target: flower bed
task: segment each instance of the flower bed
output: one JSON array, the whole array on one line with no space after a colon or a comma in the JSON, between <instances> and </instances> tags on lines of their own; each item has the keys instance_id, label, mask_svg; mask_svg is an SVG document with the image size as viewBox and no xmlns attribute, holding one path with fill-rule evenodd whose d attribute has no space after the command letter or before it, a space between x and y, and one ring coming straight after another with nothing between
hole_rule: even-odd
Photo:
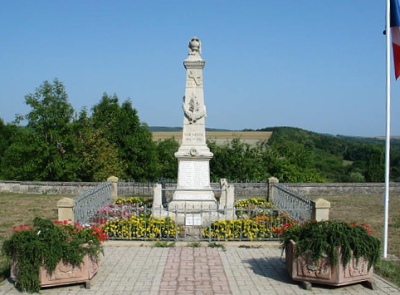
<instances>
[{"instance_id":1,"label":"flower bed","mask_svg":"<svg viewBox=\"0 0 400 295\"><path fill-rule=\"evenodd\" d=\"M127 219L117 219L108 221L105 223L103 228L105 233L107 233L110 238L115 239L158 239L175 239L177 234L179 234L181 230L179 226L178 228L175 223L172 219L168 218L148 218L132 216Z\"/></svg>"},{"instance_id":2,"label":"flower bed","mask_svg":"<svg viewBox=\"0 0 400 295\"><path fill-rule=\"evenodd\" d=\"M250 199L240 200L235 203L235 212L238 219L236 220L225 220L213 222L210 227L204 229L202 234L204 238L209 238L217 240L251 240L261 240L278 238L282 231L283 225L294 223L286 213L281 212L269 202L265 199L251 198Z\"/></svg>"},{"instance_id":3,"label":"flower bed","mask_svg":"<svg viewBox=\"0 0 400 295\"><path fill-rule=\"evenodd\" d=\"M90 219L89 223L101 225L105 223L110 220L123 219L128 219L133 216L138 217L150 217L151 213L151 202L143 200L138 197L132 197L128 198L119 199L114 203L106 205L99 209L94 217Z\"/></svg>"},{"instance_id":4,"label":"flower bed","mask_svg":"<svg viewBox=\"0 0 400 295\"><path fill-rule=\"evenodd\" d=\"M283 225L294 223L286 213L281 212L269 202L264 199L254 198L237 201L235 205L236 220L222 220L213 222L209 227L202 228L199 235L202 239L223 240L256 240L277 239L282 232ZM100 209L91 222L104 225L104 231L108 234L111 239L176 239L183 231L182 227L178 226L171 218L165 218L157 219L151 217L151 210L147 208L147 203L138 197L133 197L125 199L120 199L114 204L110 204Z\"/></svg>"}]
</instances>

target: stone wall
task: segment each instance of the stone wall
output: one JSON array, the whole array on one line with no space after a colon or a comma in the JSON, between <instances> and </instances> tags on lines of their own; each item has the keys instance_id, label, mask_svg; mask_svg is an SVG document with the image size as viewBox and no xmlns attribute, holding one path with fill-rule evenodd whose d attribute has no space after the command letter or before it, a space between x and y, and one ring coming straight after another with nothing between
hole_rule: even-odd
<instances>
[{"instance_id":1,"label":"stone wall","mask_svg":"<svg viewBox=\"0 0 400 295\"><path fill-rule=\"evenodd\" d=\"M74 195L78 195L84 192L97 186L100 183L88 182L41 182L19 181L0 181L0 193L16 193L39 194L59 194Z\"/></svg>"},{"instance_id":2,"label":"stone wall","mask_svg":"<svg viewBox=\"0 0 400 295\"><path fill-rule=\"evenodd\" d=\"M308 196L340 195L349 194L359 195L380 194L384 194L384 183L306 183L302 184L290 183L283 183L283 185L301 194ZM92 188L96 187L99 183L83 182L40 182L18 181L0 181L0 192L15 193L48 194L57 194L78 195ZM268 189L268 183L234 183L235 189L235 198L245 198L253 196L266 196ZM120 182L118 185L118 195L122 196L133 195L152 195L155 183L140 183ZM400 194L400 183L390 183L390 194ZM219 189L219 183L213 183L211 188ZM167 184L167 188L173 188L173 184ZM173 191L168 191L166 195L170 195ZM220 194L216 191L216 195Z\"/></svg>"},{"instance_id":3,"label":"stone wall","mask_svg":"<svg viewBox=\"0 0 400 295\"><path fill-rule=\"evenodd\" d=\"M385 190L385 183L319 183L289 184L283 183L283 185L306 196L313 196L336 195L349 195L347 194L356 195L381 194L384 194ZM400 194L400 183L390 183L389 190L390 194Z\"/></svg>"}]
</instances>

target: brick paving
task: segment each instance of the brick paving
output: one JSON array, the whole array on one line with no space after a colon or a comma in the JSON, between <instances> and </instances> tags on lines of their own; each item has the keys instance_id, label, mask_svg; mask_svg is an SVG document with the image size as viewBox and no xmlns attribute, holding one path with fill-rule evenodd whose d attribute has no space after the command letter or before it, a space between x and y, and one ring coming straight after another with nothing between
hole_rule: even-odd
<instances>
[{"instance_id":1,"label":"brick paving","mask_svg":"<svg viewBox=\"0 0 400 295\"><path fill-rule=\"evenodd\" d=\"M389 295L400 294L400 289L377 276L373 276L377 290L370 290L361 284L339 287L332 287L313 285L311 291L304 290L299 283L294 282L289 278L281 251L276 243L262 243L259 248L250 243L251 248L244 248L237 244L226 244L226 251L220 248L189 248L186 243L174 248L153 248L144 243L130 242L107 242L99 271L91 281L91 289L86 289L81 285L75 285L42 289L41 293L45 295L79 295L84 294L100 295L113 294L117 295L140 294L146 295L189 294L201 295L210 294L222 294L243 295L252 294L313 295L326 294L343 295L347 294L354 295ZM23 294L16 289L12 282L6 281L0 283L0 295L16 295Z\"/></svg>"},{"instance_id":2,"label":"brick paving","mask_svg":"<svg viewBox=\"0 0 400 295\"><path fill-rule=\"evenodd\" d=\"M231 294L228 282L220 256L219 248L205 248L207 247L196 248L178 247L170 250L164 270L163 278L160 285L160 295L187 294Z\"/></svg>"}]
</instances>

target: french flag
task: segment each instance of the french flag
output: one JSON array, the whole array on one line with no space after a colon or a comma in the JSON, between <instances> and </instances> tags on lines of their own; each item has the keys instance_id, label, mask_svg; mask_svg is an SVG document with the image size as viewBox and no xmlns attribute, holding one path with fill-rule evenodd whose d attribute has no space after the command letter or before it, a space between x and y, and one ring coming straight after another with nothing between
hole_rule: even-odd
<instances>
[{"instance_id":1,"label":"french flag","mask_svg":"<svg viewBox=\"0 0 400 295\"><path fill-rule=\"evenodd\" d=\"M397 81L397 79L400 75L400 6L398 0L390 0L390 23L392 39L393 54L394 62L395 77Z\"/></svg>"}]
</instances>

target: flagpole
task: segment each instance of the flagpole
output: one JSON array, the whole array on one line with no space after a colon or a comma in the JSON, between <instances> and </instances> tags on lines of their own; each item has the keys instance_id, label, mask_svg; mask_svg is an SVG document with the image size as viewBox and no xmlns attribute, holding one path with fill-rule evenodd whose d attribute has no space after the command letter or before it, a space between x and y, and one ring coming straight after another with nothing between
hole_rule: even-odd
<instances>
[{"instance_id":1,"label":"flagpole","mask_svg":"<svg viewBox=\"0 0 400 295\"><path fill-rule=\"evenodd\" d=\"M386 138L385 161L385 184L384 207L384 226L383 249L383 258L387 258L388 235L389 197L389 186L390 178L389 180L390 170L390 130L391 100L390 102L391 95L390 91L391 87L390 80L390 50L391 40L390 17L390 0L387 0L386 3Z\"/></svg>"}]
</instances>

